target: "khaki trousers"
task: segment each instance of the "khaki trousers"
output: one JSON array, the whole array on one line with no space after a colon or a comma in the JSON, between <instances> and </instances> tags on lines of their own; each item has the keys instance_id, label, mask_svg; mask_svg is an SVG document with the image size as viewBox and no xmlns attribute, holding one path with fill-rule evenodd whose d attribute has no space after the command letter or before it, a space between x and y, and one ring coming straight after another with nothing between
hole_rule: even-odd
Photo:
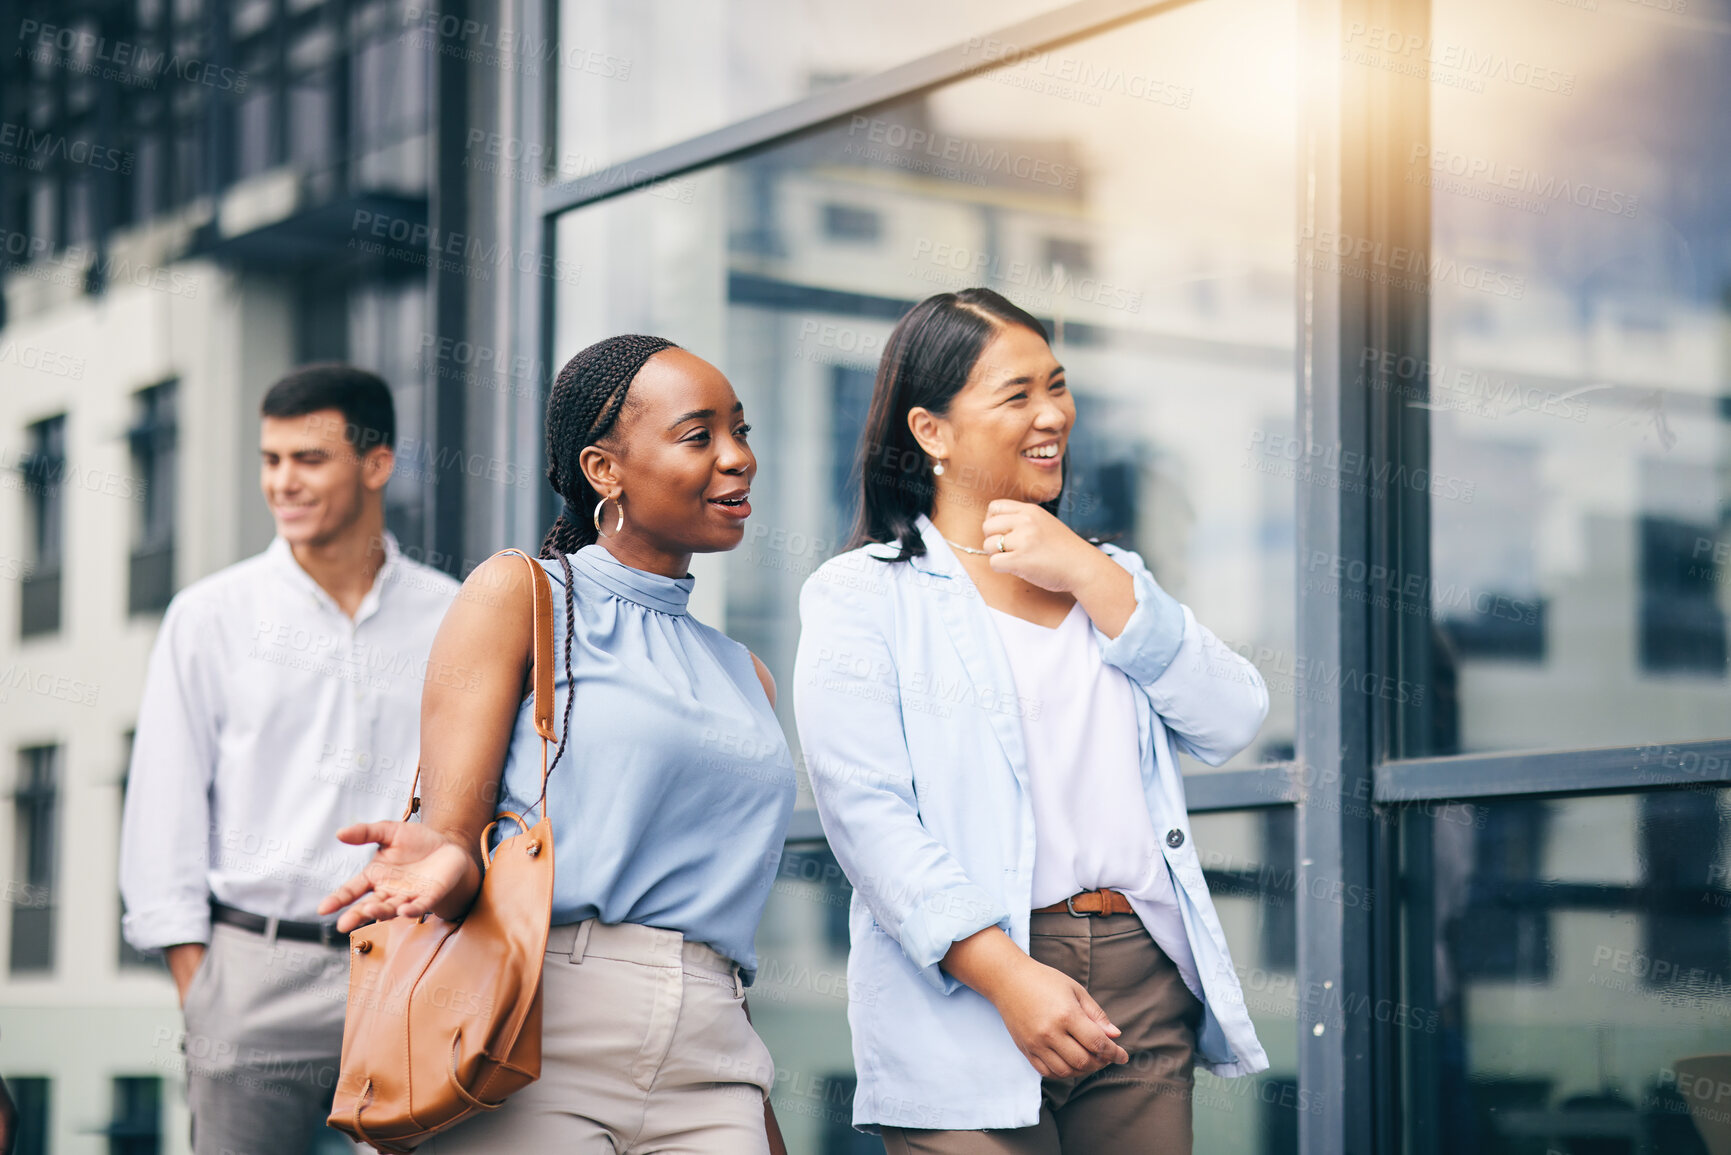
<instances>
[{"instance_id":1,"label":"khaki trousers","mask_svg":"<svg viewBox=\"0 0 1731 1155\"><path fill-rule=\"evenodd\" d=\"M1062 971L1084 986L1123 1034L1116 1040L1130 1055L1128 1064L1108 1066L1083 1078L1043 1079L1039 1122L1028 1128L969 1131L935 1131L882 1127L887 1155L1190 1155L1192 1147L1192 1103L1195 1033L1201 1022L1204 1007L1185 985L1175 966L1132 913L1078 918L1064 912L1031 915L1030 955L1037 960Z\"/></svg>"},{"instance_id":2,"label":"khaki trousers","mask_svg":"<svg viewBox=\"0 0 1731 1155\"><path fill-rule=\"evenodd\" d=\"M195 1155L305 1155L316 1134L323 1150L359 1150L340 1133L326 1128L338 1071L346 1007L348 958L347 947L277 939L224 924L215 924L204 960L188 987L184 1005L184 1057Z\"/></svg>"},{"instance_id":3,"label":"khaki trousers","mask_svg":"<svg viewBox=\"0 0 1731 1155\"><path fill-rule=\"evenodd\" d=\"M708 946L685 941L678 932L630 924L608 925L592 920L553 927L543 965L543 1049L541 1078L513 1096L497 1111L471 1118L418 1148L424 1155L477 1155L504 1152L553 1152L566 1155L766 1155L764 1101L775 1080L772 1058L746 1017L737 966Z\"/></svg>"}]
</instances>

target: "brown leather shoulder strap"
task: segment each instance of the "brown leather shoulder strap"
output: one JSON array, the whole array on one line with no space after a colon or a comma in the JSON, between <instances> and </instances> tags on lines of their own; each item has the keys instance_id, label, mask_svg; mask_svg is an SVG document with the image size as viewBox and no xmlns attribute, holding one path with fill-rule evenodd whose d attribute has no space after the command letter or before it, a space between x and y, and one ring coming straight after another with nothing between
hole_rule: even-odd
<instances>
[{"instance_id":1,"label":"brown leather shoulder strap","mask_svg":"<svg viewBox=\"0 0 1731 1155\"><path fill-rule=\"evenodd\" d=\"M552 629L552 601L550 583L545 570L536 560L520 550L511 547L494 555L515 554L525 561L532 573L532 616L534 633L532 648L532 690L534 697L534 719L536 731L543 739L543 796L546 789L545 742L557 740L554 725L554 655ZM406 821L420 809L419 786L422 768L418 761L411 789L411 797L400 820Z\"/></svg>"},{"instance_id":2,"label":"brown leather shoulder strap","mask_svg":"<svg viewBox=\"0 0 1731 1155\"><path fill-rule=\"evenodd\" d=\"M534 700L534 722L537 733L546 741L557 741L554 725L554 675L555 663L552 618L553 612L550 582L544 567L522 550L513 548L499 551L495 556L514 555L523 559L531 571L533 586L533 628L532 681Z\"/></svg>"}]
</instances>

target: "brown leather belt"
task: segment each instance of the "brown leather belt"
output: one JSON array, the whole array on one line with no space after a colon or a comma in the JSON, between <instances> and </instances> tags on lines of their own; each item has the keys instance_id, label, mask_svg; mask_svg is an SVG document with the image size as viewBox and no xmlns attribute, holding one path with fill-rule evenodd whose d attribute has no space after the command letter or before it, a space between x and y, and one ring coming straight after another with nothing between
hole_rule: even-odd
<instances>
[{"instance_id":1,"label":"brown leather belt","mask_svg":"<svg viewBox=\"0 0 1731 1155\"><path fill-rule=\"evenodd\" d=\"M1076 917L1084 917L1092 915L1133 914L1134 909L1127 898L1120 892L1108 889L1081 892L1061 902L1035 909L1032 913L1068 913Z\"/></svg>"}]
</instances>

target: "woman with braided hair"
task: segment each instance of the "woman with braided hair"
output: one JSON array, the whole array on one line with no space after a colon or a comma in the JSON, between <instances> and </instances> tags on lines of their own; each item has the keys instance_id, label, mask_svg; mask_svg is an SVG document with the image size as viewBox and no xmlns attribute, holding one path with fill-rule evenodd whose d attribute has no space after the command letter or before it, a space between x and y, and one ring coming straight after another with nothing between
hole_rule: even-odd
<instances>
[{"instance_id":1,"label":"woman with braided hair","mask_svg":"<svg viewBox=\"0 0 1731 1155\"><path fill-rule=\"evenodd\" d=\"M563 658L555 677L555 712L564 722L545 797L556 848L551 930L543 972L542 1076L493 1112L470 1119L420 1148L431 1155L504 1150L719 1155L784 1151L768 1101L774 1063L748 1020L743 991L755 976L754 936L777 867L795 793L791 755L773 711L774 682L755 654L688 614L691 554L733 549L742 539L755 463L739 398L717 368L661 338L630 335L603 340L572 357L557 377L548 402L547 477L565 504L540 550L555 591L555 638L563 637ZM427 678L422 715L423 821L359 824L338 832L344 842L380 844L371 866L325 899L322 914L353 903L337 923L345 931L373 918L463 915L480 885L480 833L500 812L529 810L541 791L540 748L529 699L533 625L530 583L518 558L494 557L471 573L432 646L431 669L463 669L465 678Z\"/></svg>"}]
</instances>

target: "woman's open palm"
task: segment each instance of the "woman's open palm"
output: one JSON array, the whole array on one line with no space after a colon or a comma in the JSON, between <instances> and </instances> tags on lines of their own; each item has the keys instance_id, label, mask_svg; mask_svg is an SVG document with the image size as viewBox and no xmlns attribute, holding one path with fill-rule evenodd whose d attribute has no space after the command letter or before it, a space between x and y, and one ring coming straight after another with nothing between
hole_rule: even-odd
<instances>
[{"instance_id":1,"label":"woman's open palm","mask_svg":"<svg viewBox=\"0 0 1731 1155\"><path fill-rule=\"evenodd\" d=\"M369 921L425 915L460 884L468 873L473 858L451 838L423 824L400 821L384 821L351 825L336 832L340 841L354 845L377 843L379 848L369 865L321 900L318 911L322 916L352 904L339 918L336 929L346 933Z\"/></svg>"}]
</instances>

